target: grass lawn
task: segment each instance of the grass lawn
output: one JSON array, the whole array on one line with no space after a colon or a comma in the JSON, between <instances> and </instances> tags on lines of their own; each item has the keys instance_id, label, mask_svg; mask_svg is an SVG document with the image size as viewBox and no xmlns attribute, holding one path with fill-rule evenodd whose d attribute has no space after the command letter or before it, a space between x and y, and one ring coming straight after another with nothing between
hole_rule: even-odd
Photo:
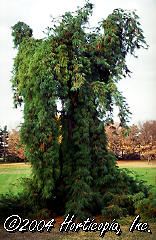
<instances>
[{"instance_id":1,"label":"grass lawn","mask_svg":"<svg viewBox=\"0 0 156 240\"><path fill-rule=\"evenodd\" d=\"M128 167L128 169L133 171L134 173L135 174L136 174L139 180L144 180L146 184L150 185L152 186L152 190L155 191L156 191L156 168L140 168Z\"/></svg>"},{"instance_id":2,"label":"grass lawn","mask_svg":"<svg viewBox=\"0 0 156 240\"><path fill-rule=\"evenodd\" d=\"M14 193L20 192L22 189L21 182L20 180L25 177L29 177L31 172L31 169L29 165L23 164L0 164L0 194L9 192L10 190Z\"/></svg>"},{"instance_id":3,"label":"grass lawn","mask_svg":"<svg viewBox=\"0 0 156 240\"><path fill-rule=\"evenodd\" d=\"M148 223L152 232L152 234L147 233L143 233L135 231L134 233L129 233L129 227L133 219L126 221L124 220L125 223L121 224L120 225L122 232L121 237L117 236L112 232L107 232L103 239L99 236L99 232L92 233L86 232L73 233L71 232L67 233L63 233L63 234L59 232L58 226L49 233L48 232L38 233L30 233L30 232L22 234L20 233L7 233L1 224L0 228L0 240L25 240L23 239L34 240L36 239L41 240L98 240L102 239L109 240L113 239L116 240L120 239L127 240L156 240L156 224L152 223ZM0 164L0 193L5 193L9 191L9 189L16 193L22 190L22 187L19 180L23 177L29 177L31 172L30 165L26 164L18 164ZM147 181L147 184L155 186L156 184L156 165L140 167L137 165L134 166L134 161L125 166L119 164L120 168L125 167L137 173L140 179ZM60 224L59 222L56 218L56 223ZM156 186L154 189L156 190Z\"/></svg>"},{"instance_id":4,"label":"grass lawn","mask_svg":"<svg viewBox=\"0 0 156 240\"><path fill-rule=\"evenodd\" d=\"M155 186L156 184L156 168L129 168L132 170L138 175L139 179L145 180L147 183L147 184Z\"/></svg>"},{"instance_id":5,"label":"grass lawn","mask_svg":"<svg viewBox=\"0 0 156 240\"><path fill-rule=\"evenodd\" d=\"M29 177L31 172L31 168L29 164L19 163L15 164L0 164L0 194L8 192L10 190L16 193L22 190L22 185L21 187L20 179L25 177ZM137 174L139 179L145 180L149 185L153 185L155 187L153 188L156 192L156 165L147 166L142 167L138 167L138 164L136 165L137 167L134 166L134 162L130 162L129 160L129 164L125 166L126 165L121 164L121 167L119 163L119 167L124 168L128 168L128 169L133 171Z\"/></svg>"}]
</instances>

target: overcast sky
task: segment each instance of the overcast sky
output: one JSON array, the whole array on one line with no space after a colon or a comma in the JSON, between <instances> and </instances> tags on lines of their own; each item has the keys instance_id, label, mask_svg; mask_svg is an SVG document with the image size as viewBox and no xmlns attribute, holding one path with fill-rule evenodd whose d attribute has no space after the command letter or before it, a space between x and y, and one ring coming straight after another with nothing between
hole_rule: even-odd
<instances>
[{"instance_id":1,"label":"overcast sky","mask_svg":"<svg viewBox=\"0 0 156 240\"><path fill-rule=\"evenodd\" d=\"M120 90L123 91L124 96L126 97L132 113L132 118L131 123L136 123L140 121L152 120L156 120L156 33L155 29L156 17L156 0L92 0L91 2L95 4L93 15L90 23L95 25L102 18L106 18L115 8L132 9L132 10L136 9L140 19L146 40L150 46L149 50L140 50L138 53L139 58L135 59L131 57L128 60L128 64L132 72L133 72L131 78L127 78L121 81L119 85ZM8 125L9 128L15 128L22 120L22 114L21 110L14 109L13 105L11 85L10 81L13 62L16 52L13 48L13 44L11 34L11 26L20 21L27 23L33 29L33 33L36 38L44 37L43 32L47 26L50 26L51 19L50 16L57 16L62 14L66 11L75 10L77 6L83 6L84 1L80 0L56 0L58 1L50 0L0 0L0 126Z\"/></svg>"}]
</instances>

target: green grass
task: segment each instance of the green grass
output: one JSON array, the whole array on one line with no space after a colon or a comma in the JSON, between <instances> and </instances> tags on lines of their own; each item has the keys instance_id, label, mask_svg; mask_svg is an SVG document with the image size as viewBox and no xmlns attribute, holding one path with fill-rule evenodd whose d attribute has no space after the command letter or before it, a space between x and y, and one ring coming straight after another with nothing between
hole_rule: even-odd
<instances>
[{"instance_id":1,"label":"green grass","mask_svg":"<svg viewBox=\"0 0 156 240\"><path fill-rule=\"evenodd\" d=\"M136 174L139 180L144 180L147 185L151 185L152 186L152 190L155 191L156 191L156 168L149 168L148 166L148 168L128 167L128 169L133 171L134 173L135 174Z\"/></svg>"},{"instance_id":2,"label":"green grass","mask_svg":"<svg viewBox=\"0 0 156 240\"><path fill-rule=\"evenodd\" d=\"M156 185L156 168L129 168L132 170L138 175L139 179L142 179L146 181L148 185L149 184L152 185Z\"/></svg>"},{"instance_id":3,"label":"green grass","mask_svg":"<svg viewBox=\"0 0 156 240\"><path fill-rule=\"evenodd\" d=\"M31 170L30 166L26 164L8 165L3 164L2 166L0 163L0 193L5 193L11 190L16 194L20 191L22 191L22 187L20 181L21 178L30 176ZM74 233L69 232L68 234L60 234L58 230L59 229L55 229L50 233L36 233L32 234L26 233L27 239L32 240L36 239L41 240L77 240L94 240L103 239L100 237L98 232L94 233L88 233L84 232ZM156 239L156 225L151 223L150 226L151 229L153 234L137 232L136 231L133 233L129 233L128 229L129 225L130 225L128 220L124 223L120 224L122 231L122 233L120 237L116 236L115 233L110 232L105 235L104 239L109 240L113 239L119 240L117 239L130 240L152 240ZM156 168L149 167L147 168L142 168L136 167L136 168L132 166L133 167L128 167L128 169L132 170L138 174L140 180L141 179L147 181L147 184L155 186L156 184ZM3 228L3 231L1 231L1 235L0 239L11 239L10 234L5 232ZM24 239L23 237L24 235L20 238L19 233L14 233L14 239ZM156 191L156 186L155 189Z\"/></svg>"},{"instance_id":4,"label":"green grass","mask_svg":"<svg viewBox=\"0 0 156 240\"><path fill-rule=\"evenodd\" d=\"M6 165L2 164L4 165L0 165L0 194L4 194L10 191L11 191L16 194L17 193L21 191L22 191L21 179L25 177L29 177L31 172L31 171L30 167L26 165L21 167L21 165Z\"/></svg>"},{"instance_id":5,"label":"green grass","mask_svg":"<svg viewBox=\"0 0 156 240\"><path fill-rule=\"evenodd\" d=\"M9 192L10 191L14 192L12 193L17 193L22 191L21 179L24 177L28 177L30 175L28 174L17 174L19 175L13 174L1 174L0 177L0 194Z\"/></svg>"},{"instance_id":6,"label":"green grass","mask_svg":"<svg viewBox=\"0 0 156 240\"><path fill-rule=\"evenodd\" d=\"M31 170L30 165L26 164L11 164L7 165L3 164L1 165L0 163L0 194L8 192L10 190L14 191L13 192L13 193L17 193L22 190L22 186L20 180L21 178L28 177L30 176ZM128 169L134 171L138 176L138 178L146 181L148 185L152 185L155 186L154 189L156 192L156 168L152 167L145 168L133 167L128 167Z\"/></svg>"}]
</instances>

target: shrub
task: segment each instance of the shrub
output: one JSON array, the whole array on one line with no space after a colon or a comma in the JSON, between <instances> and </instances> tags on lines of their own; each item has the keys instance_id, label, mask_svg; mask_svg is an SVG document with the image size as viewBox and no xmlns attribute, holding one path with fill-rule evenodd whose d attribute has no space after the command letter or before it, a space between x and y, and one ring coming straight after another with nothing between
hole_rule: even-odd
<instances>
[{"instance_id":1,"label":"shrub","mask_svg":"<svg viewBox=\"0 0 156 240\"><path fill-rule=\"evenodd\" d=\"M102 213L103 216L106 217L107 217L107 219L119 218L124 215L125 215L125 214L124 210L126 211L126 209L124 209L121 208L117 205L110 205L110 206L103 208Z\"/></svg>"},{"instance_id":2,"label":"shrub","mask_svg":"<svg viewBox=\"0 0 156 240\"><path fill-rule=\"evenodd\" d=\"M146 199L141 193L136 195L135 195L133 199L134 201L135 211L136 213L141 215L144 219L154 219L152 220L156 219L156 193L150 193L150 194Z\"/></svg>"}]
</instances>

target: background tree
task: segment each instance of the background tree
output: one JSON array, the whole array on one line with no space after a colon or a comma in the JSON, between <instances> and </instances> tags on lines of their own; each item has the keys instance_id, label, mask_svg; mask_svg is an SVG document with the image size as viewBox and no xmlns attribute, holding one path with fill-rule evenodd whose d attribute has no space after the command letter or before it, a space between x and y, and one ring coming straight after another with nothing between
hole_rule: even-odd
<instances>
[{"instance_id":1,"label":"background tree","mask_svg":"<svg viewBox=\"0 0 156 240\"><path fill-rule=\"evenodd\" d=\"M3 147L3 136L2 138L3 134L2 133L2 129L0 129L0 157L2 157Z\"/></svg>"},{"instance_id":2,"label":"background tree","mask_svg":"<svg viewBox=\"0 0 156 240\"><path fill-rule=\"evenodd\" d=\"M0 129L0 157L4 156L3 155L3 136L2 129Z\"/></svg>"},{"instance_id":3,"label":"background tree","mask_svg":"<svg viewBox=\"0 0 156 240\"><path fill-rule=\"evenodd\" d=\"M7 156L8 152L8 135L7 126L6 126L2 129L0 129L0 157L3 158L3 161L6 161Z\"/></svg>"},{"instance_id":4,"label":"background tree","mask_svg":"<svg viewBox=\"0 0 156 240\"><path fill-rule=\"evenodd\" d=\"M139 127L141 134L141 140L143 144L147 144L151 143L153 146L156 142L156 122L155 120L151 121L153 120L149 121L147 121L141 124L140 122Z\"/></svg>"},{"instance_id":5,"label":"background tree","mask_svg":"<svg viewBox=\"0 0 156 240\"><path fill-rule=\"evenodd\" d=\"M7 161L15 161L13 162L20 161L24 161L25 159L24 150L24 146L21 144L20 139L19 132L17 130L13 129L13 130L9 132L8 137L8 154Z\"/></svg>"},{"instance_id":6,"label":"background tree","mask_svg":"<svg viewBox=\"0 0 156 240\"><path fill-rule=\"evenodd\" d=\"M124 143L125 141L124 148L124 154L123 158L132 159L140 159L141 157L141 147L140 132L139 127L137 125L133 124L134 125L130 126L129 130L125 136L124 134Z\"/></svg>"},{"instance_id":7,"label":"background tree","mask_svg":"<svg viewBox=\"0 0 156 240\"><path fill-rule=\"evenodd\" d=\"M140 132L141 150L142 157L146 159L150 158L151 159L156 159L156 122L155 120L151 121L153 120L149 121L147 121L141 124L140 122L139 126Z\"/></svg>"},{"instance_id":8,"label":"background tree","mask_svg":"<svg viewBox=\"0 0 156 240\"><path fill-rule=\"evenodd\" d=\"M156 125L156 121L146 121L146 122L135 125L129 126L129 128L126 134L125 133L125 129L121 127L117 124L110 125L106 127L106 131L108 139L108 146L111 151L116 155L118 159L122 158L123 159L139 159L143 158L147 160L148 158L149 157L155 159L156 157L156 140L155 142L156 134L156 130L155 132Z\"/></svg>"},{"instance_id":9,"label":"background tree","mask_svg":"<svg viewBox=\"0 0 156 240\"><path fill-rule=\"evenodd\" d=\"M106 128L105 127L108 141L108 146L109 150L113 152L118 159L119 159L121 155L122 157L123 141L123 135L121 129L122 129L119 125L118 123L113 123L115 124L109 124Z\"/></svg>"},{"instance_id":10,"label":"background tree","mask_svg":"<svg viewBox=\"0 0 156 240\"><path fill-rule=\"evenodd\" d=\"M118 105L121 124L125 126L130 112L124 98L117 88L117 82L124 76L130 73L125 60L128 53L135 55L136 48L147 47L136 13L117 9L103 21L92 31L86 31L88 21L93 9L93 5L87 1L85 5L74 13L66 12L59 21L53 21L53 25L49 28L47 38L37 40L27 34L25 30L18 46L18 53L14 63L14 73L12 82L16 104L24 102L24 122L21 129L21 135L27 157L32 164L33 174L30 197L37 196L38 200L42 206L58 211L75 214L82 219L86 215L101 213L107 214L111 212L119 215L125 213L125 205L117 200L122 195L124 199L128 197L141 189L132 178L121 172L115 165L115 159L108 151L104 123L112 121L113 105ZM18 37L13 28L14 43ZM62 110L58 110L57 105L58 99Z\"/></svg>"}]
</instances>

